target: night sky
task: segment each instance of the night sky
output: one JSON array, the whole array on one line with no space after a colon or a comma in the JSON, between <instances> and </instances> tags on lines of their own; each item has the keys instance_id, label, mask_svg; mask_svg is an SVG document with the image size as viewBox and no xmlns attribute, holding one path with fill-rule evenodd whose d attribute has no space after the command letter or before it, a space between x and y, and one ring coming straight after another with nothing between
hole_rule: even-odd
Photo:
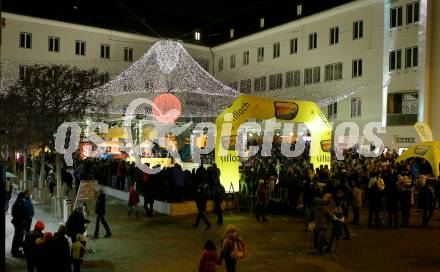
<instances>
[{"instance_id":1,"label":"night sky","mask_svg":"<svg viewBox=\"0 0 440 272\"><path fill-rule=\"evenodd\" d=\"M254 0L237 0L207 1L203 4L199 1L175 1L161 0L157 1L99 0L3 0L3 10L15 13L113 29L144 34L157 37L179 39L187 42L198 43L205 45L217 45L229 40L229 28L234 27L236 38L250 34L259 30L259 18L265 16L265 29L300 18L296 14L296 4L303 3L303 12L302 17L349 2L353 0ZM193 31L197 29L202 32L202 40L198 42L194 41Z\"/></svg>"}]
</instances>

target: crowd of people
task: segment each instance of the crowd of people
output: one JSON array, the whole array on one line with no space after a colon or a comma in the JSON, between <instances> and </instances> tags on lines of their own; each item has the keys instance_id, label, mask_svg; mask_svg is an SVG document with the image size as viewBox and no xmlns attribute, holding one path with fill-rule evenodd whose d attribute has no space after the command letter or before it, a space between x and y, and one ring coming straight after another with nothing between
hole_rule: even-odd
<instances>
[{"instance_id":1,"label":"crowd of people","mask_svg":"<svg viewBox=\"0 0 440 272\"><path fill-rule=\"evenodd\" d=\"M39 220L35 223L33 231L31 228L34 212L29 192L19 192L11 210L12 222L15 230L11 250L12 256L18 258L26 258L27 270L34 272L60 271L67 272L73 271L79 272L86 251L86 244L85 235L87 231L87 225L90 221L87 218L87 213L85 204L75 209L64 224L60 224L57 232L53 233L46 231L44 222ZM96 221L93 239L98 239L99 235L99 226L102 222L106 231L105 238L111 237L110 229L104 218L105 212L105 194L100 192L97 198L95 206Z\"/></svg>"},{"instance_id":2,"label":"crowd of people","mask_svg":"<svg viewBox=\"0 0 440 272\"><path fill-rule=\"evenodd\" d=\"M391 229L406 228L416 224L426 228L430 227L434 209L440 206L440 183L432 174L433 172L428 162L422 159L413 159L401 162L396 161L398 156L396 152L387 152L377 157L371 158L364 157L352 149L344 151L343 160L339 160L332 153L331 168L323 164L315 168L306 154L295 158L285 158L275 146L271 157L264 157L258 154L249 159L242 161L240 168L240 200L251 199L255 205L255 217L258 222L268 222L267 213L282 207L285 212L293 214L303 213L305 220L304 230L314 235L312 243L320 254L329 253L338 248L340 239L351 239L350 224L357 226L364 222L368 227L380 227L384 225ZM75 167L71 171L73 179L66 178L67 174L62 174L63 182L67 179L67 187L80 180L97 179L100 184L129 192L128 204L129 208L128 215L138 214L137 205L140 201L138 190L144 197L145 216L153 216L153 208L154 200L176 201L195 200L198 210L197 217L193 227L197 228L201 220L210 228L211 224L206 216L207 201L212 198L218 224L223 224L223 216L221 204L225 197L226 192L219 179L221 174L215 163L205 169L203 164L191 171L185 170L177 163L172 167L167 167L154 176L136 169L135 164L121 160L104 160L86 159L75 163ZM42 233L42 224L36 225L34 230L30 231L33 214L33 209L28 192L19 193L12 209L13 222L15 230L12 252L14 256L21 256L20 246L24 248L24 253L28 259L28 266L34 266L34 257L35 248L39 247L47 251L68 252L60 249L67 244L60 237L69 237L69 257L64 257L78 272L85 248L84 236L85 226L89 222L84 215L83 208L75 210L67 222L55 235ZM235 271L235 263L238 258L230 258L230 252L224 253L226 247L230 251L244 250L244 244L238 246L234 240L222 244L220 256L215 253L215 247L210 240L205 245L201 260L200 267L211 267L201 271L211 271L223 258L226 262L227 271ZM105 210L105 195L101 194L98 198L95 212L97 216L94 237L98 237L100 222L104 225L107 237L111 236L110 228L104 218ZM360 211L362 206L368 206L368 218L362 218ZM228 226L226 236L236 235L236 228ZM411 220L413 212L420 212L421 221ZM74 255L72 249L79 250L80 254ZM53 174L48 169L48 180ZM69 169L65 169L62 173L69 173ZM36 268L41 264L35 263Z\"/></svg>"}]
</instances>

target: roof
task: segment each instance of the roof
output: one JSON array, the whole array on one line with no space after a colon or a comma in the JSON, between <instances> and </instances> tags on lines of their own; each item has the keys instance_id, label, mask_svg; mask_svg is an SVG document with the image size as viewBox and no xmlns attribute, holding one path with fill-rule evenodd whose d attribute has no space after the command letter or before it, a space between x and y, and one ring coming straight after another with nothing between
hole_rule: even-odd
<instances>
[{"instance_id":1,"label":"roof","mask_svg":"<svg viewBox=\"0 0 440 272\"><path fill-rule=\"evenodd\" d=\"M92 1L82 0L43 0L39 1L31 0L3 0L3 11L25 15L110 29L162 38L169 38L181 40L187 43L195 43L205 46L215 46L230 41L230 29L234 28L235 32L234 39L242 37L261 31L259 24L260 17L264 17L265 25L264 29L276 26L302 18L356 0L242 0L238 1L226 0L215 2L211 1L209 5L202 5L197 1L141 1L119 0L96 0ZM201 32L201 41L195 41L193 33L197 30ZM296 10L298 4L302 4L302 14L297 16Z\"/></svg>"}]
</instances>

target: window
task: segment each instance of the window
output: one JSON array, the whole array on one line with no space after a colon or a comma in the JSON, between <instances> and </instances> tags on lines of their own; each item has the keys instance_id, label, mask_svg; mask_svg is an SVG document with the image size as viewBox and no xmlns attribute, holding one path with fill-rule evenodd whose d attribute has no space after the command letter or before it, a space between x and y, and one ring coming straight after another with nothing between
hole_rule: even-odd
<instances>
[{"instance_id":1,"label":"window","mask_svg":"<svg viewBox=\"0 0 440 272\"><path fill-rule=\"evenodd\" d=\"M258 92L259 91L265 91L266 89L266 76L262 76L254 79L254 91Z\"/></svg>"},{"instance_id":2,"label":"window","mask_svg":"<svg viewBox=\"0 0 440 272\"><path fill-rule=\"evenodd\" d=\"M266 18L262 17L260 19L260 28L264 28L265 26L265 19Z\"/></svg>"},{"instance_id":3,"label":"window","mask_svg":"<svg viewBox=\"0 0 440 272\"><path fill-rule=\"evenodd\" d=\"M353 22L353 40L359 39L363 38L363 22L364 21L361 20Z\"/></svg>"},{"instance_id":4,"label":"window","mask_svg":"<svg viewBox=\"0 0 440 272\"><path fill-rule=\"evenodd\" d=\"M196 41L200 41L201 37L201 33L199 32L195 32L194 35L194 37Z\"/></svg>"},{"instance_id":5,"label":"window","mask_svg":"<svg viewBox=\"0 0 440 272\"><path fill-rule=\"evenodd\" d=\"M51 52L59 52L60 50L60 38L58 37L49 37L48 40L48 50Z\"/></svg>"},{"instance_id":6,"label":"window","mask_svg":"<svg viewBox=\"0 0 440 272\"><path fill-rule=\"evenodd\" d=\"M32 45L32 33L20 32L20 37L19 46L20 48L24 48L31 49Z\"/></svg>"},{"instance_id":7,"label":"window","mask_svg":"<svg viewBox=\"0 0 440 272\"><path fill-rule=\"evenodd\" d=\"M233 39L235 35L235 30L236 29L232 28L230 30L230 39Z\"/></svg>"},{"instance_id":8,"label":"window","mask_svg":"<svg viewBox=\"0 0 440 272\"><path fill-rule=\"evenodd\" d=\"M336 119L337 117L337 102L336 102L334 103L333 103L329 105L328 106L328 118L331 119Z\"/></svg>"},{"instance_id":9,"label":"window","mask_svg":"<svg viewBox=\"0 0 440 272\"><path fill-rule=\"evenodd\" d=\"M391 71L400 70L401 68L401 49L397 49L390 52L389 59L389 70Z\"/></svg>"},{"instance_id":10,"label":"window","mask_svg":"<svg viewBox=\"0 0 440 272\"><path fill-rule=\"evenodd\" d=\"M419 21L419 2L415 2L406 5L406 23L409 24L414 23Z\"/></svg>"},{"instance_id":11,"label":"window","mask_svg":"<svg viewBox=\"0 0 440 272\"><path fill-rule=\"evenodd\" d=\"M251 79L244 79L246 80L241 80L240 83L240 92L245 93L250 93L251 91Z\"/></svg>"},{"instance_id":12,"label":"window","mask_svg":"<svg viewBox=\"0 0 440 272\"><path fill-rule=\"evenodd\" d=\"M31 71L29 66L27 65L19 65L19 80L24 81L30 82Z\"/></svg>"},{"instance_id":13,"label":"window","mask_svg":"<svg viewBox=\"0 0 440 272\"><path fill-rule=\"evenodd\" d=\"M286 88L291 87L296 87L300 85L300 70L294 70L296 71L292 71L286 72Z\"/></svg>"},{"instance_id":14,"label":"window","mask_svg":"<svg viewBox=\"0 0 440 272\"><path fill-rule=\"evenodd\" d=\"M363 67L362 68L363 62L363 60L361 59L354 59L352 63L352 76L353 78L362 77L362 73Z\"/></svg>"},{"instance_id":15,"label":"window","mask_svg":"<svg viewBox=\"0 0 440 272\"><path fill-rule=\"evenodd\" d=\"M232 82L228 85L235 90L238 90L238 82Z\"/></svg>"},{"instance_id":16,"label":"window","mask_svg":"<svg viewBox=\"0 0 440 272\"><path fill-rule=\"evenodd\" d=\"M133 60L133 48L131 48L125 47L124 50L124 61L127 62L132 62Z\"/></svg>"},{"instance_id":17,"label":"window","mask_svg":"<svg viewBox=\"0 0 440 272\"><path fill-rule=\"evenodd\" d=\"M290 40L290 54L296 54L298 50L298 40L297 38L293 38L291 39Z\"/></svg>"},{"instance_id":18,"label":"window","mask_svg":"<svg viewBox=\"0 0 440 272\"><path fill-rule=\"evenodd\" d=\"M280 43L278 42L279 43L274 43L273 46L273 58L276 59L274 58L279 58L280 56Z\"/></svg>"},{"instance_id":19,"label":"window","mask_svg":"<svg viewBox=\"0 0 440 272\"><path fill-rule=\"evenodd\" d=\"M390 11L390 28L393 28L402 26L402 18L403 10L402 6L400 6L398 7L392 8Z\"/></svg>"},{"instance_id":20,"label":"window","mask_svg":"<svg viewBox=\"0 0 440 272\"><path fill-rule=\"evenodd\" d=\"M243 65L249 65L249 51L244 51L243 54Z\"/></svg>"},{"instance_id":21,"label":"window","mask_svg":"<svg viewBox=\"0 0 440 272\"><path fill-rule=\"evenodd\" d=\"M269 90L281 89L282 87L282 73L280 73L278 74L270 75L269 78Z\"/></svg>"},{"instance_id":22,"label":"window","mask_svg":"<svg viewBox=\"0 0 440 272\"><path fill-rule=\"evenodd\" d=\"M408 47L410 48L406 48L405 59L405 68L413 68L418 66L418 47Z\"/></svg>"},{"instance_id":23,"label":"window","mask_svg":"<svg viewBox=\"0 0 440 272\"><path fill-rule=\"evenodd\" d=\"M310 33L309 36L309 50L311 50L317 48L317 34L315 31L314 33Z\"/></svg>"},{"instance_id":24,"label":"window","mask_svg":"<svg viewBox=\"0 0 440 272\"><path fill-rule=\"evenodd\" d=\"M298 4L296 7L297 11L296 10L297 16L303 15L302 14L302 4Z\"/></svg>"},{"instance_id":25,"label":"window","mask_svg":"<svg viewBox=\"0 0 440 272\"><path fill-rule=\"evenodd\" d=\"M101 58L106 59L110 59L110 45L106 44L101 44Z\"/></svg>"},{"instance_id":26,"label":"window","mask_svg":"<svg viewBox=\"0 0 440 272\"><path fill-rule=\"evenodd\" d=\"M396 93L388 94L387 105L387 114L417 114L418 112L418 93L416 92L412 92L410 93Z\"/></svg>"},{"instance_id":27,"label":"window","mask_svg":"<svg viewBox=\"0 0 440 272\"><path fill-rule=\"evenodd\" d=\"M324 80L327 81L331 81L338 80L342 79L342 62L339 63L329 64L325 66L325 76Z\"/></svg>"},{"instance_id":28,"label":"window","mask_svg":"<svg viewBox=\"0 0 440 272\"><path fill-rule=\"evenodd\" d=\"M334 28L330 28L330 45L338 44L339 42L339 27L332 27Z\"/></svg>"},{"instance_id":29,"label":"window","mask_svg":"<svg viewBox=\"0 0 440 272\"><path fill-rule=\"evenodd\" d=\"M223 71L223 59L221 56L218 60L218 70L219 72Z\"/></svg>"},{"instance_id":30,"label":"window","mask_svg":"<svg viewBox=\"0 0 440 272\"><path fill-rule=\"evenodd\" d=\"M351 103L351 117L361 117L361 106L362 102L361 98L352 98Z\"/></svg>"},{"instance_id":31,"label":"window","mask_svg":"<svg viewBox=\"0 0 440 272\"><path fill-rule=\"evenodd\" d=\"M236 64L235 59L236 61L235 53L234 55L230 55L230 69L234 69L236 65L234 64Z\"/></svg>"},{"instance_id":32,"label":"window","mask_svg":"<svg viewBox=\"0 0 440 272\"><path fill-rule=\"evenodd\" d=\"M86 42L84 41L75 41L75 54L78 55L85 56L86 48Z\"/></svg>"},{"instance_id":33,"label":"window","mask_svg":"<svg viewBox=\"0 0 440 272\"><path fill-rule=\"evenodd\" d=\"M258 49L257 62L261 62L264 61L264 47L259 47Z\"/></svg>"}]
</instances>

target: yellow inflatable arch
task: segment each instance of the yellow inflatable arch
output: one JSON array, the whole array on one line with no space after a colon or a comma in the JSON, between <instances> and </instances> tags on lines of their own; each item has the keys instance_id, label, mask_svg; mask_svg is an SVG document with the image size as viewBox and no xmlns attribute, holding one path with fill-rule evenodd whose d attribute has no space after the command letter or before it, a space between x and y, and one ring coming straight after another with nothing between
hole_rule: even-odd
<instances>
[{"instance_id":1,"label":"yellow inflatable arch","mask_svg":"<svg viewBox=\"0 0 440 272\"><path fill-rule=\"evenodd\" d=\"M215 161L221 172L220 180L226 190L231 189L231 183L234 191L239 191L239 158L237 150L238 146L236 142L237 131L241 125L251 119L256 119L265 120L275 118L278 123L304 123L311 134L311 153L310 160L314 167L318 167L321 165L327 165L330 169L330 154L329 150L331 145L331 126L317 104L313 102L294 100L276 100L257 96L241 95L234 101L232 105L224 110L216 119L217 133L215 145ZM223 127L227 128L227 126L231 126L230 134L222 133ZM224 138L230 136L229 146L224 146Z\"/></svg>"}]
</instances>

